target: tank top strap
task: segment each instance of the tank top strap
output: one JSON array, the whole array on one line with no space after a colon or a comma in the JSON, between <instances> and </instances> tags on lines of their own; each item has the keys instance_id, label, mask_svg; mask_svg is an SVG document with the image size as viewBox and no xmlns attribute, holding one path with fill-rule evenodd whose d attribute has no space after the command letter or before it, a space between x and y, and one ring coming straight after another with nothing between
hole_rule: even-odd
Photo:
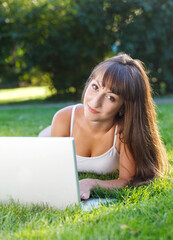
<instances>
[{"instance_id":1,"label":"tank top strap","mask_svg":"<svg viewBox=\"0 0 173 240\"><path fill-rule=\"evenodd\" d=\"M74 122L75 112L77 106L81 104L77 104L75 105L74 105L72 109L71 118L70 131L70 138L72 135Z\"/></svg>"},{"instance_id":2,"label":"tank top strap","mask_svg":"<svg viewBox=\"0 0 173 240\"><path fill-rule=\"evenodd\" d=\"M114 139L113 145L115 148L116 144L116 140L117 134L118 126L117 124L115 128Z\"/></svg>"}]
</instances>

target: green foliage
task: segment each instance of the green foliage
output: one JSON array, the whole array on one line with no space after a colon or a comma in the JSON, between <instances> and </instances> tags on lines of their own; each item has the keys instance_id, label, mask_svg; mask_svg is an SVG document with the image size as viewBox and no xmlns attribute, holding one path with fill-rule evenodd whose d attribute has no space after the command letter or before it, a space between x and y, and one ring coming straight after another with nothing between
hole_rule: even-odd
<instances>
[{"instance_id":1,"label":"green foliage","mask_svg":"<svg viewBox=\"0 0 173 240\"><path fill-rule=\"evenodd\" d=\"M154 88L156 92L163 94L166 92L173 91L173 28L171 27L173 20L173 1L171 0L164 1L160 0L147 1L135 0L126 0L127 4L130 5L131 10L130 12L128 21L120 22L120 28L118 32L119 36L119 51L123 51L130 54L132 57L137 58L141 60L146 64L147 68L150 72L151 83Z\"/></svg>"},{"instance_id":2,"label":"green foliage","mask_svg":"<svg viewBox=\"0 0 173 240\"><path fill-rule=\"evenodd\" d=\"M78 97L85 81L94 65L103 59L106 51L110 50L114 40L111 36L110 28L113 21L113 15L111 18L107 13L107 8L104 8L104 1L92 1L88 0L82 1L56 1L54 0L42 2L34 6L34 3L30 3L28 8L28 1L22 1L18 0L17 2L10 1L9 3L3 4L4 9L9 8L14 11L13 18L13 28L11 34L9 34L9 41L15 36L14 46L15 50L7 44L9 51L5 57L9 59L5 66L6 67L5 72L8 72L12 77L12 73L22 81L29 81L30 75L25 74L35 68L42 72L49 74L53 81L53 85L58 89L59 93L70 92L70 88L72 85ZM7 33L10 27L6 24ZM7 79L7 75L5 75L3 79Z\"/></svg>"},{"instance_id":3,"label":"green foliage","mask_svg":"<svg viewBox=\"0 0 173 240\"><path fill-rule=\"evenodd\" d=\"M94 66L107 57L120 52L126 52L135 58L139 58L145 63L147 68L150 72L151 82L157 93L163 93L173 91L173 41L172 23L173 21L173 7L172 0L155 0L151 1L135 0L127 0L123 1L115 0L65 0L61 1L53 0L35 0L31 1L23 0L0 0L0 87L13 87L31 84L48 84L58 90L59 97L65 93L72 97L79 99L85 82ZM116 51L112 51L112 46L116 46Z\"/></svg>"},{"instance_id":4,"label":"green foliage","mask_svg":"<svg viewBox=\"0 0 173 240\"><path fill-rule=\"evenodd\" d=\"M47 4L41 6L33 9L26 17L25 36L28 41L24 43L27 50L25 56L26 61L30 60L30 66L37 66L41 71L45 71L51 73L53 84L58 91L64 93L64 90L70 88L68 87L73 86L76 92L76 97L80 97L84 82L85 82L88 77L91 70L95 65L97 63L103 59L106 51L108 51L113 43L110 30L108 28L113 23L113 17L111 18L104 9L104 1L99 1L99 6L97 1L84 0L86 1L69 1L59 2L55 1L47 2ZM32 33L28 30L32 25Z\"/></svg>"}]
</instances>

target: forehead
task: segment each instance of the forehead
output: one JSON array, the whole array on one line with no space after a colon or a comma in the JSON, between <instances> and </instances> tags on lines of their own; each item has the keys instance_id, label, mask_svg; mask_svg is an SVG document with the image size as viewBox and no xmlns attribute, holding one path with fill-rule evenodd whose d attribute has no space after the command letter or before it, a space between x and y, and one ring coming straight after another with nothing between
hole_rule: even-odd
<instances>
[{"instance_id":1,"label":"forehead","mask_svg":"<svg viewBox=\"0 0 173 240\"><path fill-rule=\"evenodd\" d=\"M100 86L106 90L106 92L110 94L110 93L114 95L112 96L114 96L118 99L122 100L122 99L121 95L120 95L116 93L111 90L111 86L107 85L109 86L105 85L107 84L103 85L103 79L102 75L98 76L100 75L97 76L91 80L91 85L92 83L92 81L96 81Z\"/></svg>"},{"instance_id":2,"label":"forehead","mask_svg":"<svg viewBox=\"0 0 173 240\"><path fill-rule=\"evenodd\" d=\"M102 68L99 68L94 71L91 78L92 80L96 80L101 86L106 88L110 90L113 92L112 89L112 79L109 78L111 77L105 77L106 69L107 71L106 67Z\"/></svg>"}]
</instances>

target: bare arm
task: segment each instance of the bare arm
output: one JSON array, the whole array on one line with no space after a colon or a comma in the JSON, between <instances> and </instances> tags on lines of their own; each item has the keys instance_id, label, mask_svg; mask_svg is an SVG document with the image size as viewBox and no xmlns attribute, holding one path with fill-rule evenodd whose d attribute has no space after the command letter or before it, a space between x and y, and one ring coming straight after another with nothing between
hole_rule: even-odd
<instances>
[{"instance_id":1,"label":"bare arm","mask_svg":"<svg viewBox=\"0 0 173 240\"><path fill-rule=\"evenodd\" d=\"M116 188L121 188L127 185L128 181L132 179L135 173L135 164L132 156L128 149L126 147L126 151L123 143L121 143L120 146L120 157L119 174L119 178L114 180L109 180L89 179L85 179L80 181L80 194L82 199L88 199L90 194L90 190L95 189L99 186L100 187L104 189L104 188L112 190Z\"/></svg>"},{"instance_id":2,"label":"bare arm","mask_svg":"<svg viewBox=\"0 0 173 240\"><path fill-rule=\"evenodd\" d=\"M70 128L71 116L72 106L71 106L64 108L57 112L54 116L52 121L51 134L52 137L69 137L70 135Z\"/></svg>"}]
</instances>

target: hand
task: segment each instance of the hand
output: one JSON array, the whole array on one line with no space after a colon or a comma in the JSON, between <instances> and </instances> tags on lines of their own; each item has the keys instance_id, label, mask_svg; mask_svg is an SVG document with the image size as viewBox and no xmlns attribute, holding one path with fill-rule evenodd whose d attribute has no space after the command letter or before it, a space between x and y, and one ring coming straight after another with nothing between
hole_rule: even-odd
<instances>
[{"instance_id":1,"label":"hand","mask_svg":"<svg viewBox=\"0 0 173 240\"><path fill-rule=\"evenodd\" d=\"M90 196L90 191L93 189L94 185L94 179L84 179L79 181L80 195L81 199L85 199L85 200L89 198Z\"/></svg>"}]
</instances>

